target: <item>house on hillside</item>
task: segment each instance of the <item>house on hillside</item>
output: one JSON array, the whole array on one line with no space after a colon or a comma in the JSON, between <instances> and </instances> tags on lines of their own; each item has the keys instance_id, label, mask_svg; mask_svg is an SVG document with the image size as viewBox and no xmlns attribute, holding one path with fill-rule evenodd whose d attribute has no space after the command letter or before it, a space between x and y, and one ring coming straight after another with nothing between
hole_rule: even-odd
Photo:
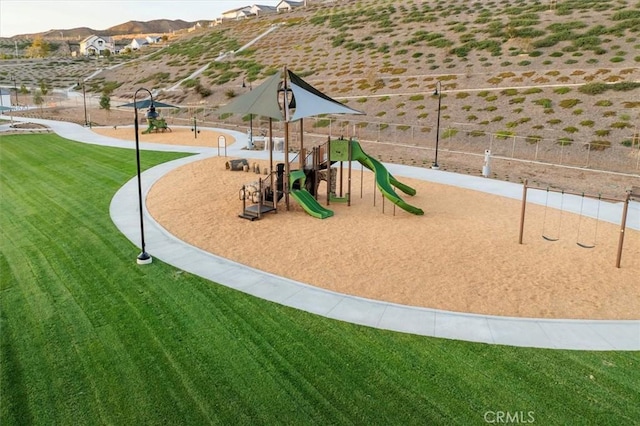
<instances>
[{"instance_id":1,"label":"house on hillside","mask_svg":"<svg viewBox=\"0 0 640 426\"><path fill-rule=\"evenodd\" d=\"M250 5L244 7L238 8L224 12L222 14L221 21L237 20L244 19L248 17L252 14Z\"/></svg>"},{"instance_id":2,"label":"house on hillside","mask_svg":"<svg viewBox=\"0 0 640 426\"><path fill-rule=\"evenodd\" d=\"M277 12L277 10L275 6L262 5L255 4L251 6L250 10L251 14L257 17L270 14L273 14Z\"/></svg>"},{"instance_id":3,"label":"house on hillside","mask_svg":"<svg viewBox=\"0 0 640 426\"><path fill-rule=\"evenodd\" d=\"M152 36L147 36L145 39L148 44L156 44L161 42L162 40L162 36L154 35L150 35Z\"/></svg>"},{"instance_id":4,"label":"house on hillside","mask_svg":"<svg viewBox=\"0 0 640 426\"><path fill-rule=\"evenodd\" d=\"M103 55L105 51L109 51L109 53L115 53L115 43L112 37L90 35L81 41L79 49L81 54L87 56L96 56Z\"/></svg>"},{"instance_id":5,"label":"house on hillside","mask_svg":"<svg viewBox=\"0 0 640 426\"><path fill-rule=\"evenodd\" d=\"M144 46L149 44L149 43L146 39L138 38L134 38L127 47L128 47L132 50L137 50L143 47Z\"/></svg>"},{"instance_id":6,"label":"house on hillside","mask_svg":"<svg viewBox=\"0 0 640 426\"><path fill-rule=\"evenodd\" d=\"M281 0L276 6L277 13L278 12L290 12L295 9L301 7L306 6L306 0L302 1Z\"/></svg>"}]
</instances>

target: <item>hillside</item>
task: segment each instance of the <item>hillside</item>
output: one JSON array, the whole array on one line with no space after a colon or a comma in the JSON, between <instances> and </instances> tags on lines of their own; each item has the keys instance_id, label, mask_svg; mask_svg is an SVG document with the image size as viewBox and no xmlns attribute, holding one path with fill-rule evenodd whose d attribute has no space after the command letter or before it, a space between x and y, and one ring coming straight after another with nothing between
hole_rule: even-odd
<instances>
[{"instance_id":1,"label":"hillside","mask_svg":"<svg viewBox=\"0 0 640 426\"><path fill-rule=\"evenodd\" d=\"M19 41L32 40L37 37L41 37L47 40L59 40L64 39L81 40L88 36L93 35L107 36L128 35L133 36L137 34L162 34L185 29L193 26L195 23L182 20L159 19L144 22L138 21L131 21L104 29L94 29L86 27L81 27L70 29L53 29L39 33L17 35L10 38L3 38L3 42L12 41Z\"/></svg>"},{"instance_id":2,"label":"hillside","mask_svg":"<svg viewBox=\"0 0 640 426\"><path fill-rule=\"evenodd\" d=\"M362 139L407 146L407 153L390 155L383 144L376 148L384 159L427 164L428 155L418 155L410 149L432 147L435 139L438 97L432 96L437 83L441 89L440 148L482 154L488 147L501 156L608 169L637 174L637 126L640 121L640 2L609 0L569 0L557 2L515 1L469 3L463 0L443 0L438 2L361 0L327 3L319 1L291 13L265 16L204 29L172 39L165 47L119 67L105 69L88 83L87 89L98 94L104 86L117 87L111 96L129 100L140 85L157 92L162 101L195 107L181 113L185 118L197 113L200 120L219 121L214 108L256 85L284 65L327 94L365 112L366 116L308 120L306 125L309 131L341 133ZM244 50L239 49L275 25L277 29ZM248 117L226 117L227 123L246 126ZM202 67L208 68L194 79L186 79ZM255 118L256 126L264 131L265 123ZM216 61L222 52L228 53L224 60ZM166 90L178 84L178 90Z\"/></svg>"}]
</instances>

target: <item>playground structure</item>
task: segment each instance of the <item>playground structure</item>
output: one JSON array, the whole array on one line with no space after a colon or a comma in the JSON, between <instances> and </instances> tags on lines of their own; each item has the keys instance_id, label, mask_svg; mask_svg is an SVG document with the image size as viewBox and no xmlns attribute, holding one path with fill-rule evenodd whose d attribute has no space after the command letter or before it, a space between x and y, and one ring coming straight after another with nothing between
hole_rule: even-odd
<instances>
[{"instance_id":1,"label":"playground structure","mask_svg":"<svg viewBox=\"0 0 640 426\"><path fill-rule=\"evenodd\" d=\"M300 169L290 171L287 186L283 186L285 164L279 162L275 176L277 183L275 187L268 182L273 180L269 177L242 187L239 198L243 201L243 210L240 217L252 220L259 219L262 214L277 210L277 203L287 193L310 215L316 218L323 219L333 216L334 212L318 202L320 182L325 181L327 186L326 201L327 207L333 202L351 204L351 182L352 162L357 161L374 173L376 186L383 196L395 205L412 214L423 215L423 210L407 203L397 194L396 188L410 196L416 195L415 189L399 181L377 160L366 154L359 143L354 140L337 139L339 140L329 140L324 144L313 148L309 155L300 157ZM348 164L347 190L343 193L344 181L344 161ZM339 163L340 178L338 183L338 168L332 167L335 163ZM252 205L247 206L247 200L252 201Z\"/></svg>"},{"instance_id":2,"label":"playground structure","mask_svg":"<svg viewBox=\"0 0 640 426\"><path fill-rule=\"evenodd\" d=\"M341 139L327 142L326 147L313 148L310 163L304 147L303 121L305 117L327 114L363 114L358 111L341 104L313 87L285 67L282 73L278 72L257 87L218 109L218 113L238 113L264 116L269 118L269 131L265 146L269 147L269 161L271 173L269 185L259 183L258 195L250 197L246 197L246 189L241 191L243 195L243 212L240 217L252 218L264 210L262 205L247 210L246 202L248 198L262 200L266 198L262 191L268 189L273 192L272 202L274 211L282 190L286 210L290 208L290 197L299 203L307 213L314 217L324 219L333 215L332 211L320 205L317 200L317 186L321 180L326 180L328 185L327 196L327 206L332 201L350 204L351 182L351 163L355 160L374 172L377 186L385 197L401 208L413 214L420 215L425 214L422 210L406 203L396 192L396 188L409 195L415 195L415 190L394 178L380 162L366 154L357 141ZM272 125L273 118L284 122L284 155L283 186L275 188L274 179L279 176L279 172L273 173L273 159L274 141ZM346 196L336 194L332 182L332 163L348 161L349 165L348 191ZM289 124L296 121L300 124L300 134L299 169L291 171L289 157Z\"/></svg>"},{"instance_id":3,"label":"playground structure","mask_svg":"<svg viewBox=\"0 0 640 426\"><path fill-rule=\"evenodd\" d=\"M164 118L157 118L147 117L148 128L141 133L148 134L152 132L163 132L167 131L171 132L171 130Z\"/></svg>"},{"instance_id":4,"label":"playground structure","mask_svg":"<svg viewBox=\"0 0 640 426\"><path fill-rule=\"evenodd\" d=\"M592 195L548 188L529 186L526 179L523 185L523 192L521 210L519 233L519 244L523 244L523 237L526 212L527 196L529 190L533 190L546 191L542 229L542 238L550 242L554 242L559 240L562 227L562 215L564 212L564 199L565 195L580 196L579 220L576 241L576 243L579 247L588 249L595 248L597 239L598 228L598 224L600 220L600 204L604 201L623 203L622 217L620 224L620 232L616 257L616 268L620 268L625 234L629 202L632 201L640 201L640 187L634 186L626 192L626 197L622 199L605 197L600 194L596 195ZM584 213L583 209L585 197L599 200L598 201L595 217L595 224L593 237L589 243L582 240L581 231L581 226ZM557 231L553 236L546 231L549 192L561 194L560 206L557 223Z\"/></svg>"}]
</instances>

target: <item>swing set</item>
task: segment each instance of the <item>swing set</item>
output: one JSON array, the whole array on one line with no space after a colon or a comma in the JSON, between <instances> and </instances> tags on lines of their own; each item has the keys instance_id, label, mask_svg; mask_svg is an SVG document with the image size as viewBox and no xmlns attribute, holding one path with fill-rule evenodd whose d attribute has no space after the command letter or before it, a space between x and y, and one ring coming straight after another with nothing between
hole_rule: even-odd
<instances>
[{"instance_id":1,"label":"swing set","mask_svg":"<svg viewBox=\"0 0 640 426\"><path fill-rule=\"evenodd\" d=\"M628 191L625 199L620 199L604 197L599 193L597 196L580 193L541 187L529 186L527 180L524 181L520 222L519 237L519 244L523 244L524 225L525 219L527 196L528 190L537 190L546 191L542 229L542 238L547 241L552 242L560 240L565 200L565 195L573 195L581 197L576 243L579 247L589 249L595 248L597 244L598 229L598 225L600 221L600 209L602 201L620 202L624 203L623 207L620 232L616 262L616 267L620 269L620 265L629 203L631 200L640 201L640 187L633 187ZM585 197L598 200L592 237L590 241L584 240L583 219L585 215L584 208L584 201ZM551 216L548 220L549 200L549 193L560 193L560 206L556 221Z\"/></svg>"}]
</instances>

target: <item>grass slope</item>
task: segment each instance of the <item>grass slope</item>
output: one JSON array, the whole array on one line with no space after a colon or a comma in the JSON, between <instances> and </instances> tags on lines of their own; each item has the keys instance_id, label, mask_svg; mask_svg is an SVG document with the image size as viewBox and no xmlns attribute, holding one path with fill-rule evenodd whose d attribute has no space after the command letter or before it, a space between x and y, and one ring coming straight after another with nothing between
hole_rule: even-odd
<instances>
[{"instance_id":1,"label":"grass slope","mask_svg":"<svg viewBox=\"0 0 640 426\"><path fill-rule=\"evenodd\" d=\"M640 353L554 351L504 347L420 337L376 330L318 317L241 294L158 262L142 267L134 264L138 250L118 232L108 217L108 205L115 190L136 173L133 151L76 144L53 135L5 136L0 139L1 172L1 400L1 424L245 424L304 423L325 424L483 424L485 411L532 412L537 424L630 424L640 417L638 398L640 378ZM145 167L175 158L177 154L145 152L142 157Z\"/></svg>"}]
</instances>

